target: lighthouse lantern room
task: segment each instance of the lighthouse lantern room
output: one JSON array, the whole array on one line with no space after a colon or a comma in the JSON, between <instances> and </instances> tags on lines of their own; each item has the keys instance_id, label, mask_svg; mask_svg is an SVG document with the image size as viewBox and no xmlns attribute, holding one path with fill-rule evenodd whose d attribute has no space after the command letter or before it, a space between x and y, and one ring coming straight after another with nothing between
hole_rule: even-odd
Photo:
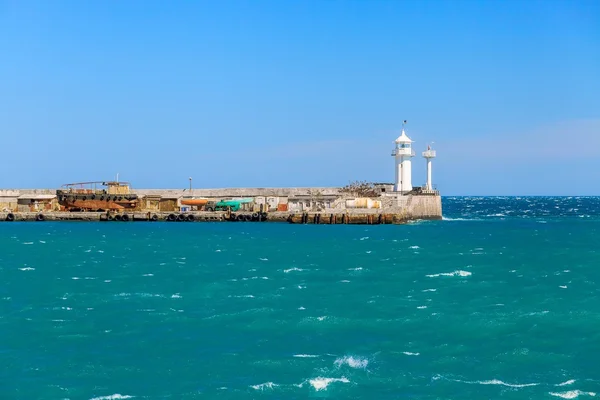
<instances>
[{"instance_id":1,"label":"lighthouse lantern room","mask_svg":"<svg viewBox=\"0 0 600 400\"><path fill-rule=\"evenodd\" d=\"M406 135L404 127L407 121L404 121L401 134L395 141L395 147L391 155L395 157L395 178L394 191L404 194L412 191L412 182L411 159L415 154L411 146L412 140Z\"/></svg>"}]
</instances>

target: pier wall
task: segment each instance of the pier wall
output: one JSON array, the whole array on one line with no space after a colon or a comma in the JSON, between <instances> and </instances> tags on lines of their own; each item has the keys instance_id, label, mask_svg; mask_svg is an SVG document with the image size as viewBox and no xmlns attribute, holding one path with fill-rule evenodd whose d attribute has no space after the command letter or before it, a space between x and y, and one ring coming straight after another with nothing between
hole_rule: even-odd
<instances>
[{"instance_id":1,"label":"pier wall","mask_svg":"<svg viewBox=\"0 0 600 400\"><path fill-rule=\"evenodd\" d=\"M147 195L154 196L158 195L164 197L180 197L187 196L223 198L224 197L285 197L306 196L312 193L318 193L323 196L334 195L340 195L339 188L333 187L307 187L303 188L223 188L205 189L201 188L192 190L186 189L130 189L139 196L143 196Z\"/></svg>"},{"instance_id":2,"label":"pier wall","mask_svg":"<svg viewBox=\"0 0 600 400\"><path fill-rule=\"evenodd\" d=\"M346 200L354 198L340 192L340 188L330 187L316 187L314 188L241 188L187 189L135 189L131 191L139 196L140 200L134 212L179 212L180 200L185 197L202 197L215 199L232 198L254 198L257 203L269 202L271 206L265 211L285 211L286 215L306 213L315 214L341 213L350 214L387 214L394 215L397 222L421 219L442 219L442 202L439 194L421 194L401 195L387 192L377 199L381 204L381 208L346 208ZM57 194L54 189L0 189L0 212L55 212L59 207L53 207L51 201L46 197ZM277 206L284 205L283 209Z\"/></svg>"},{"instance_id":3,"label":"pier wall","mask_svg":"<svg viewBox=\"0 0 600 400\"><path fill-rule=\"evenodd\" d=\"M406 211L409 217L413 219L442 219L442 211L441 196L437 195L434 196L430 195L425 195L421 196L415 195L411 197L407 203L407 209Z\"/></svg>"}]
</instances>

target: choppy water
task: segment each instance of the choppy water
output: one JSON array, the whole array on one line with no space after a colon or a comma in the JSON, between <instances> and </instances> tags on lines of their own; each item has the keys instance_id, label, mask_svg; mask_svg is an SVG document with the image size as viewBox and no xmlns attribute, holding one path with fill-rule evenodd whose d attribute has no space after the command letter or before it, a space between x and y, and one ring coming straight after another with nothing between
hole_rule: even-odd
<instances>
[{"instance_id":1,"label":"choppy water","mask_svg":"<svg viewBox=\"0 0 600 400\"><path fill-rule=\"evenodd\" d=\"M0 228L0 399L117 399L267 398L472 399L590 398L600 394L600 198L443 198L445 220L398 226L347 226L229 223L1 223Z\"/></svg>"}]
</instances>

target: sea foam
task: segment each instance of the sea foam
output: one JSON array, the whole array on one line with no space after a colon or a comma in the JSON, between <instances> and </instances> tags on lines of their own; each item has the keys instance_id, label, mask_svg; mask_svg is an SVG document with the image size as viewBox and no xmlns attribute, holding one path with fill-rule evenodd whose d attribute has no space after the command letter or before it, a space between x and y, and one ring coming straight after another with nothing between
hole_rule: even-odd
<instances>
[{"instance_id":1,"label":"sea foam","mask_svg":"<svg viewBox=\"0 0 600 400\"><path fill-rule=\"evenodd\" d=\"M292 267L294 268L286 269L282 272L287 273L289 273L293 271L299 271L297 272L304 271L302 268Z\"/></svg>"},{"instance_id":2,"label":"sea foam","mask_svg":"<svg viewBox=\"0 0 600 400\"><path fill-rule=\"evenodd\" d=\"M346 378L345 377L339 378L334 378L318 377L313 379L309 380L310 385L317 391L326 390L330 383L336 382L349 383L350 381Z\"/></svg>"},{"instance_id":3,"label":"sea foam","mask_svg":"<svg viewBox=\"0 0 600 400\"><path fill-rule=\"evenodd\" d=\"M461 380L447 379L457 382L465 383L469 384L492 385L499 385L514 388L521 388L526 387L537 386L540 384L538 383L515 384L505 382L501 380L496 379L481 381L465 381Z\"/></svg>"},{"instance_id":4,"label":"sea foam","mask_svg":"<svg viewBox=\"0 0 600 400\"><path fill-rule=\"evenodd\" d=\"M549 394L553 396L558 397L565 399L574 399L579 397L580 396L586 396L595 397L597 393L593 392L585 392L578 390L570 390L572 391L562 392L550 392Z\"/></svg>"},{"instance_id":5,"label":"sea foam","mask_svg":"<svg viewBox=\"0 0 600 400\"><path fill-rule=\"evenodd\" d=\"M565 386L570 385L576 382L575 381L574 379L573 379L571 379L556 385L557 386Z\"/></svg>"},{"instance_id":6,"label":"sea foam","mask_svg":"<svg viewBox=\"0 0 600 400\"><path fill-rule=\"evenodd\" d=\"M95 397L89 400L115 400L128 399L133 398L133 396L117 394L114 394L112 395L96 397Z\"/></svg>"},{"instance_id":7,"label":"sea foam","mask_svg":"<svg viewBox=\"0 0 600 400\"><path fill-rule=\"evenodd\" d=\"M458 276L465 277L470 276L473 274L470 272L461 270L457 270L449 273L442 273L426 275L426 276L431 278L435 277L446 276Z\"/></svg>"},{"instance_id":8,"label":"sea foam","mask_svg":"<svg viewBox=\"0 0 600 400\"><path fill-rule=\"evenodd\" d=\"M268 389L273 389L278 386L278 385L272 382L266 382L261 384L255 385L253 385L250 387L256 390L260 390L262 391Z\"/></svg>"},{"instance_id":9,"label":"sea foam","mask_svg":"<svg viewBox=\"0 0 600 400\"><path fill-rule=\"evenodd\" d=\"M340 358L336 359L334 363L338 368L344 365L346 365L352 368L359 369L365 369L369 363L367 358L350 356L345 356Z\"/></svg>"}]
</instances>

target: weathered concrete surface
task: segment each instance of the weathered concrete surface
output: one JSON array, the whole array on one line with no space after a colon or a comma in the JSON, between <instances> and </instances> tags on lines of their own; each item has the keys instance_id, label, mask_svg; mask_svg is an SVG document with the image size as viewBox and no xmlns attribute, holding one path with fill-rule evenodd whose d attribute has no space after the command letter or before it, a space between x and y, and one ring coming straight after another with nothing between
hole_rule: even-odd
<instances>
[{"instance_id":1,"label":"weathered concrete surface","mask_svg":"<svg viewBox=\"0 0 600 400\"><path fill-rule=\"evenodd\" d=\"M192 189L192 192L188 189L132 189L132 192L139 196L150 195L159 195L165 197L180 197L185 196L208 197L257 197L261 196L266 197L281 197L304 196L308 195L309 191L318 192L322 195L340 195L339 188L335 187L315 187L313 188L307 187L305 188L225 188L203 189Z\"/></svg>"},{"instance_id":2,"label":"weathered concrete surface","mask_svg":"<svg viewBox=\"0 0 600 400\"><path fill-rule=\"evenodd\" d=\"M442 211L441 196L435 196L425 195L423 196L410 196L407 206L407 213L410 219L442 219Z\"/></svg>"},{"instance_id":3,"label":"weathered concrete surface","mask_svg":"<svg viewBox=\"0 0 600 400\"><path fill-rule=\"evenodd\" d=\"M73 213L65 212L45 212L41 213L37 212L11 212L13 213L0 212L0 221L7 221L8 214L13 215L15 221L36 221L39 215L42 215L41 219L45 221L68 220L77 221L100 221L100 216L106 213L90 212Z\"/></svg>"},{"instance_id":4,"label":"weathered concrete surface","mask_svg":"<svg viewBox=\"0 0 600 400\"><path fill-rule=\"evenodd\" d=\"M382 209L345 209L345 198L352 198L341 193L338 188L324 188L234 188L212 189L193 189L192 191L180 189L139 189L133 191L141 197L148 196L162 196L163 200L168 199L178 199L184 196L224 198L237 197L278 197L282 198L298 196L307 196L309 192L318 192L324 196L339 196L339 198L318 212L323 214L340 213L347 213L359 215L384 214L393 214L398 221L403 221L419 219L442 219L442 204L440 195L409 195L403 196L393 193L386 193L376 199L381 200ZM3 204L10 204L20 196L26 194L51 194L56 192L49 189L16 189L14 190L0 190L0 221L4 221L6 213L3 214L2 199L7 202ZM129 214L136 213L135 220L148 220L144 215L156 214L161 221L171 212L157 210L158 207L147 208L150 201L140 201L140 208L126 212ZM62 219L75 220L79 219L98 220L101 213L64 213L43 211L44 215L51 219ZM306 209L296 211L292 209L288 211L281 211L282 214L272 212L268 213L275 220L279 218L286 220L290 214L306 212L313 213L317 210L311 207ZM34 220L36 213L30 212L31 216L25 213L23 218ZM195 211L192 213L200 215L204 218L204 213ZM10 210L17 207L5 207ZM178 214L175 208L172 212ZM210 221L210 214L206 214Z\"/></svg>"},{"instance_id":5,"label":"weathered concrete surface","mask_svg":"<svg viewBox=\"0 0 600 400\"><path fill-rule=\"evenodd\" d=\"M131 222L142 221L151 222L158 221L181 222L233 222L237 223L252 222L272 222L306 224L395 224L404 223L408 221L404 215L383 213L372 210L364 210L365 212L358 210L348 210L348 212L308 212L300 213L274 212L268 213L266 219L261 216L260 220L247 221L239 221L234 218L241 215L250 216L254 213L244 212L229 213L223 212L189 212L183 213L157 212L143 213L139 212L119 213L114 214L102 212L56 212L40 213L26 212L0 213L0 221L13 222L19 222L30 221L38 223L49 221L82 221ZM13 217L12 221L8 218L9 214Z\"/></svg>"},{"instance_id":6,"label":"weathered concrete surface","mask_svg":"<svg viewBox=\"0 0 600 400\"><path fill-rule=\"evenodd\" d=\"M17 197L24 194L51 194L56 195L56 189L0 189L0 197L9 196L7 197L13 196Z\"/></svg>"},{"instance_id":7,"label":"weathered concrete surface","mask_svg":"<svg viewBox=\"0 0 600 400\"><path fill-rule=\"evenodd\" d=\"M126 220L120 222L144 221L153 221L153 217L159 221L166 221L168 216L172 214L176 216L182 214L186 216L190 215L194 215L194 222L213 221L223 221L225 213L221 212L190 212L186 213L172 212L129 212L114 214L108 214L105 212L46 212L42 213L28 212L11 212L13 213L0 212L0 222L4 221L13 222L8 220L8 214L12 215L15 221L33 221L37 222L52 221L112 221L119 222L115 220L116 215L119 215L119 219L123 219L123 216L127 216Z\"/></svg>"},{"instance_id":8,"label":"weathered concrete surface","mask_svg":"<svg viewBox=\"0 0 600 400\"><path fill-rule=\"evenodd\" d=\"M287 221L296 224L358 224L365 225L388 224L397 224L407 222L407 221L394 214L385 214L381 213L377 214L371 213L297 213L289 216Z\"/></svg>"}]
</instances>

